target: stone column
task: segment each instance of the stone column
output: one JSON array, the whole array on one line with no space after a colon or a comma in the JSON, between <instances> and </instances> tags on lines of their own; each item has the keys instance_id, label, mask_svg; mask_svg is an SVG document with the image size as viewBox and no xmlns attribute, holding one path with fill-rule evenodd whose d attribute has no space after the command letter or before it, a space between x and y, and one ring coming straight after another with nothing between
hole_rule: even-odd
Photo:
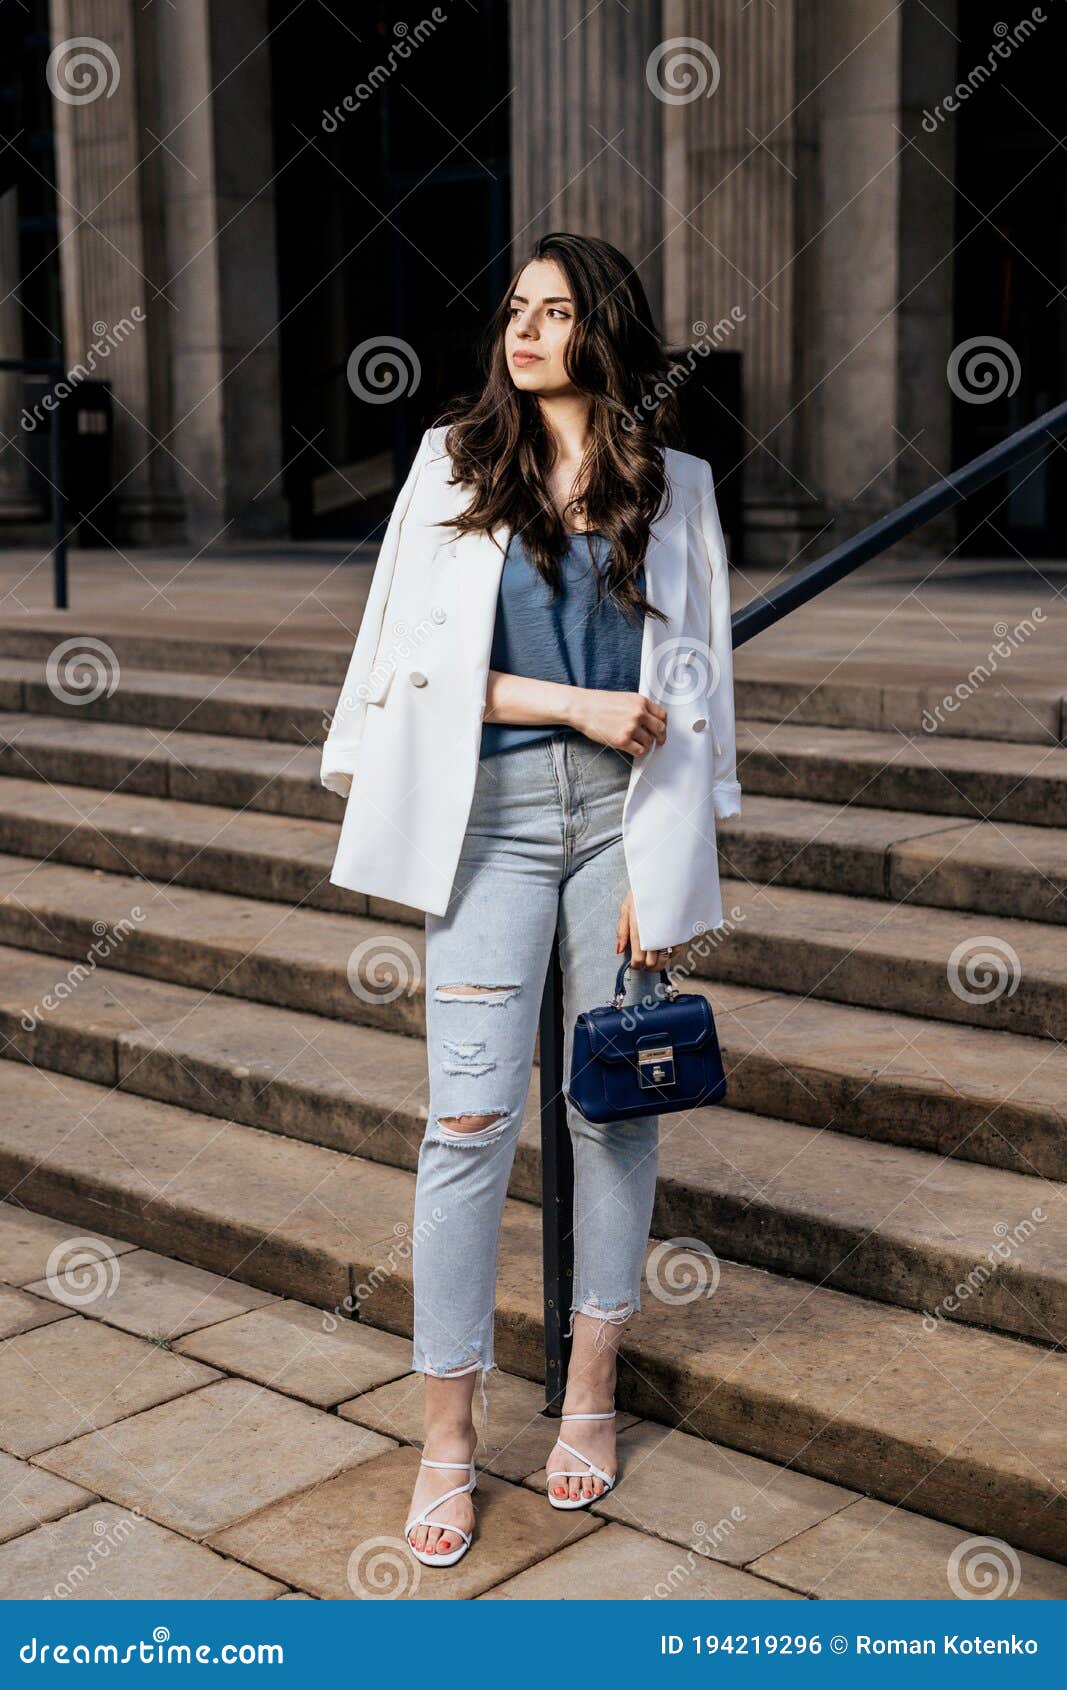
<instances>
[{"instance_id":1,"label":"stone column","mask_svg":"<svg viewBox=\"0 0 1067 1690\"><path fill-rule=\"evenodd\" d=\"M586 0L513 0L509 8L511 53L512 227L516 262L520 262L535 237L553 230L592 234L609 240L634 261L647 290L654 315L661 319L665 204L662 197L662 138L664 105L649 88L645 67L662 39L661 0L643 0L639 6L589 5Z\"/></svg>"},{"instance_id":2,"label":"stone column","mask_svg":"<svg viewBox=\"0 0 1067 1690\"><path fill-rule=\"evenodd\" d=\"M835 540L848 536L934 481L951 463L951 395L945 374L953 333L953 266L954 139L951 122L928 134L922 130L922 109L935 105L956 82L956 0L932 0L927 6L886 11L873 0L819 0L810 10L812 72L818 88L811 103L818 159L818 196L812 212L807 264L812 294L803 377L806 419L814 445L814 474L837 518ZM955 518L950 514L922 532L924 550L952 536Z\"/></svg>"},{"instance_id":3,"label":"stone column","mask_svg":"<svg viewBox=\"0 0 1067 1690\"><path fill-rule=\"evenodd\" d=\"M64 344L66 366L110 382L113 389L118 520L125 539L174 537L181 519L171 458L156 443L169 432L170 412L167 377L171 307L160 289L163 265L160 238L161 176L149 129L159 130L154 97L154 19L137 0L94 0L90 21L80 0L51 0L52 79L56 140ZM90 22L96 46L69 50L64 44L86 34ZM119 324L119 345L110 345Z\"/></svg>"},{"instance_id":4,"label":"stone column","mask_svg":"<svg viewBox=\"0 0 1067 1690\"><path fill-rule=\"evenodd\" d=\"M783 563L802 549L825 521L796 406L802 397L800 324L804 313L804 269L798 260L814 162L801 104L807 75L799 17L812 0L776 0L773 9L758 2L742 8L725 0L667 0L664 22L670 39L686 39L690 58L707 66L704 84L693 98L666 107L666 196L681 215L669 213L666 290L668 329L675 344L700 343L699 325L707 325L716 346L742 352L746 555L754 562Z\"/></svg>"},{"instance_id":5,"label":"stone column","mask_svg":"<svg viewBox=\"0 0 1067 1690\"><path fill-rule=\"evenodd\" d=\"M714 87L706 96L666 109L664 182L668 200L689 215L673 223L666 246L666 316L672 340L692 337L692 323L723 324L736 306L745 320L721 342L743 351L745 420L751 454L745 466L747 550L752 560L781 565L815 556L931 482L949 463L950 403L943 370L951 346L953 154L951 133L921 134L922 109L953 86L956 0L886 11L873 0L782 0L740 8L723 0L663 0L666 34L690 39L713 66Z\"/></svg>"},{"instance_id":6,"label":"stone column","mask_svg":"<svg viewBox=\"0 0 1067 1690\"><path fill-rule=\"evenodd\" d=\"M284 534L289 526L280 483L282 440L278 332L268 0L184 0L176 7L157 6L161 122L168 141L163 159L168 293L176 309L171 325L175 421L172 441L192 539L202 543L225 531L227 536Z\"/></svg>"},{"instance_id":7,"label":"stone column","mask_svg":"<svg viewBox=\"0 0 1067 1690\"><path fill-rule=\"evenodd\" d=\"M281 430L271 145L268 0L183 0L179 6L144 7L141 0L94 0L90 24L100 44L78 68L70 56L68 95L55 95L66 359L72 365L82 361L102 332L140 312L144 321L96 369L114 385L119 516L126 538L187 538L200 545L215 537L286 533L287 519L280 488ZM87 31L85 0L51 0L54 45ZM96 75L99 92L86 100L87 77ZM57 79L68 60L61 50L55 60Z\"/></svg>"}]
</instances>

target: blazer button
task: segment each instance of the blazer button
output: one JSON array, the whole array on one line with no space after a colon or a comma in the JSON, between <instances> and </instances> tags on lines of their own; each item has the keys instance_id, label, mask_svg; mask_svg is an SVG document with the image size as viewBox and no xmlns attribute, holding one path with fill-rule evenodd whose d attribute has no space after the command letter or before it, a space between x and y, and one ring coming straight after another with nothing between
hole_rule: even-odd
<instances>
[{"instance_id":1,"label":"blazer button","mask_svg":"<svg viewBox=\"0 0 1067 1690\"><path fill-rule=\"evenodd\" d=\"M418 687L425 687L428 683L427 676L421 671L415 670L410 672L409 679L412 685Z\"/></svg>"},{"instance_id":2,"label":"blazer button","mask_svg":"<svg viewBox=\"0 0 1067 1690\"><path fill-rule=\"evenodd\" d=\"M704 718L695 718L691 725L693 731L698 733L706 730L708 721Z\"/></svg>"},{"instance_id":3,"label":"blazer button","mask_svg":"<svg viewBox=\"0 0 1067 1690\"><path fill-rule=\"evenodd\" d=\"M440 607L434 607L431 611L431 620L437 625L441 625L447 621L446 612Z\"/></svg>"}]
</instances>

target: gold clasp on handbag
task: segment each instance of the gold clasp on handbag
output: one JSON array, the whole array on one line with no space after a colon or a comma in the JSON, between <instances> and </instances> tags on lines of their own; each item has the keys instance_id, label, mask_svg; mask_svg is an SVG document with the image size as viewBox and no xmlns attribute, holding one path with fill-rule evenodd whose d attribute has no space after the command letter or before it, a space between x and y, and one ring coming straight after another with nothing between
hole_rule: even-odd
<instances>
[{"instance_id":1,"label":"gold clasp on handbag","mask_svg":"<svg viewBox=\"0 0 1067 1690\"><path fill-rule=\"evenodd\" d=\"M673 1045L668 1044L648 1049L643 1049L638 1052L638 1072L640 1085L645 1089L675 1083L675 1073Z\"/></svg>"}]
</instances>

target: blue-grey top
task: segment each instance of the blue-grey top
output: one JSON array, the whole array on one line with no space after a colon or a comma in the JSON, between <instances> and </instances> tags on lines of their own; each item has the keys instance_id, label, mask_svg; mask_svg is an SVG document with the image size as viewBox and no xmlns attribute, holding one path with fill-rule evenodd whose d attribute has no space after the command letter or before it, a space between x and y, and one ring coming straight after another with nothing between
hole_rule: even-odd
<instances>
[{"instance_id":1,"label":"blue-grey top","mask_svg":"<svg viewBox=\"0 0 1067 1690\"><path fill-rule=\"evenodd\" d=\"M551 590L532 562L520 534L512 534L502 571L489 668L525 677L602 690L638 691L644 618L629 616L609 594L598 596L597 575L602 577L610 554L607 540L600 532L570 535L560 566L562 589L553 603ZM484 723L480 750L482 758L519 745L574 731L549 724L534 726ZM638 576L638 589L644 591L643 569Z\"/></svg>"}]
</instances>

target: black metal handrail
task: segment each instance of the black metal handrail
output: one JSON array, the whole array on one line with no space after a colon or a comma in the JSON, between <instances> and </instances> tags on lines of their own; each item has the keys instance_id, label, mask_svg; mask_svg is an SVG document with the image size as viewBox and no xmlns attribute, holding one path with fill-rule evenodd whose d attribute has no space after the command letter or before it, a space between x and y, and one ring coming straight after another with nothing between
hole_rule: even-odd
<instances>
[{"instance_id":1,"label":"black metal handrail","mask_svg":"<svg viewBox=\"0 0 1067 1690\"><path fill-rule=\"evenodd\" d=\"M564 1093L562 983L557 941L553 946L540 1009L540 1065L539 1076L543 1209L545 1414L558 1418L565 1390L570 1341L567 1334L573 1276L573 1167ZM734 650L803 605L908 534L1067 432L1067 402L1060 404L812 563L804 566L773 590L759 595L732 617L732 643Z\"/></svg>"},{"instance_id":2,"label":"black metal handrail","mask_svg":"<svg viewBox=\"0 0 1067 1690\"><path fill-rule=\"evenodd\" d=\"M49 441L50 457L49 472L52 531L53 581L54 608L68 609L67 535L66 530L66 501L64 491L64 474L63 429L58 408L50 412ZM65 367L60 360L0 357L0 371L50 375L57 383L65 379Z\"/></svg>"}]
</instances>

